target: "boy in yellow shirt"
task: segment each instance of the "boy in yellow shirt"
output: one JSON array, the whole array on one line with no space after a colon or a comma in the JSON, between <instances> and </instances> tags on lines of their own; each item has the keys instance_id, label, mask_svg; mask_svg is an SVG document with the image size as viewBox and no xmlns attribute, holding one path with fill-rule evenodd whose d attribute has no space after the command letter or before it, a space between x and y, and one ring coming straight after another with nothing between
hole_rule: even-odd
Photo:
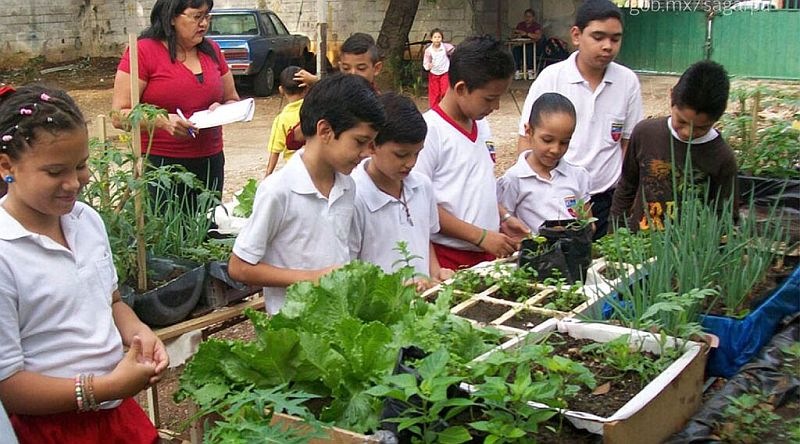
<instances>
[{"instance_id":1,"label":"boy in yellow shirt","mask_svg":"<svg viewBox=\"0 0 800 444\"><path fill-rule=\"evenodd\" d=\"M307 88L302 87L294 78L296 73L302 69L297 66L289 66L282 71L279 78L279 91L286 99L288 103L275 118L273 124L268 145L268 150L270 154L265 176L269 176L274 170L282 152L285 161L289 160L295 151L286 149L286 135L300 122L300 111Z\"/></svg>"}]
</instances>

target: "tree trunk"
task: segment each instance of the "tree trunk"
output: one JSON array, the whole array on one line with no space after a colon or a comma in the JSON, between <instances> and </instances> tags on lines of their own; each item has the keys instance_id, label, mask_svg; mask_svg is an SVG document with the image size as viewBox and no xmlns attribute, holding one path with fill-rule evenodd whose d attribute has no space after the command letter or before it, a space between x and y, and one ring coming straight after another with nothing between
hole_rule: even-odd
<instances>
[{"instance_id":1,"label":"tree trunk","mask_svg":"<svg viewBox=\"0 0 800 444\"><path fill-rule=\"evenodd\" d=\"M377 41L377 45L384 59L384 71L379 77L381 84L391 87L396 86L402 77L403 53L412 26L417 12L420 0L390 0L380 31Z\"/></svg>"}]
</instances>

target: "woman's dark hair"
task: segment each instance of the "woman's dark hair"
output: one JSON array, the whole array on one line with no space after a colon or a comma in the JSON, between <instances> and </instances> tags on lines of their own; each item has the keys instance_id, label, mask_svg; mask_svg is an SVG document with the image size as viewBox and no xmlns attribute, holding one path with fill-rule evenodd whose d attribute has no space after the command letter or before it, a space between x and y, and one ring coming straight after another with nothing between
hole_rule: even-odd
<instances>
[{"instance_id":1,"label":"woman's dark hair","mask_svg":"<svg viewBox=\"0 0 800 444\"><path fill-rule=\"evenodd\" d=\"M384 124L379 130L375 141L376 145L381 145L387 142L394 142L404 144L416 144L424 141L427 133L427 125L422 115L417 108L414 102L410 98L393 92L388 92L380 96L379 100L384 110L386 116L386 120Z\"/></svg>"},{"instance_id":2,"label":"woman's dark hair","mask_svg":"<svg viewBox=\"0 0 800 444\"><path fill-rule=\"evenodd\" d=\"M542 116L557 113L565 113L571 116L574 122L576 119L576 111L571 101L566 97L558 93L544 93L533 102L529 119L529 125L531 129L535 128L541 124Z\"/></svg>"},{"instance_id":3,"label":"woman's dark hair","mask_svg":"<svg viewBox=\"0 0 800 444\"><path fill-rule=\"evenodd\" d=\"M671 105L681 108L690 108L696 113L706 113L712 121L716 121L721 117L727 107L730 85L727 72L722 65L712 61L704 60L691 65L681 76L671 93Z\"/></svg>"},{"instance_id":4,"label":"woman's dark hair","mask_svg":"<svg viewBox=\"0 0 800 444\"><path fill-rule=\"evenodd\" d=\"M375 92L367 80L360 76L348 74L336 74L325 77L312 87L306 96L300 110L301 130L306 139L316 136L317 123L321 120L326 120L331 127L337 139L341 133L354 127L360 123L366 123L377 131L382 127L385 121L385 114Z\"/></svg>"},{"instance_id":5,"label":"woman's dark hair","mask_svg":"<svg viewBox=\"0 0 800 444\"><path fill-rule=\"evenodd\" d=\"M37 136L37 130L50 132L52 134L86 127L86 122L79 108L72 98L62 90L46 87L42 85L29 85L19 88L16 92L4 95L0 104L0 154L6 154L13 159L18 159L21 153L27 149Z\"/></svg>"},{"instance_id":6,"label":"woman's dark hair","mask_svg":"<svg viewBox=\"0 0 800 444\"><path fill-rule=\"evenodd\" d=\"M501 79L510 79L514 72L515 68L513 57L501 42L490 36L475 36L466 39L456 47L450 59L449 78L450 87L454 87L458 81L462 81L466 83L468 91L472 91L485 85L494 80Z\"/></svg>"},{"instance_id":7,"label":"woman's dark hair","mask_svg":"<svg viewBox=\"0 0 800 444\"><path fill-rule=\"evenodd\" d=\"M177 57L177 51L176 32L171 22L176 17L181 14L188 8L200 8L207 5L209 13L213 7L213 0L157 0L152 9L150 17L151 25L140 34L139 39L147 38L166 41L167 43L171 61L174 63ZM210 56L215 62L220 63L211 44L205 37L201 43L197 46L198 50Z\"/></svg>"},{"instance_id":8,"label":"woman's dark hair","mask_svg":"<svg viewBox=\"0 0 800 444\"><path fill-rule=\"evenodd\" d=\"M591 21L597 20L602 21L613 17L621 22L623 21L621 9L608 0L586 0L579 8L576 14L575 25L582 33Z\"/></svg>"},{"instance_id":9,"label":"woman's dark hair","mask_svg":"<svg viewBox=\"0 0 800 444\"><path fill-rule=\"evenodd\" d=\"M534 10L530 8L524 11L523 15L530 13L531 14L535 17L536 17L536 14Z\"/></svg>"}]
</instances>

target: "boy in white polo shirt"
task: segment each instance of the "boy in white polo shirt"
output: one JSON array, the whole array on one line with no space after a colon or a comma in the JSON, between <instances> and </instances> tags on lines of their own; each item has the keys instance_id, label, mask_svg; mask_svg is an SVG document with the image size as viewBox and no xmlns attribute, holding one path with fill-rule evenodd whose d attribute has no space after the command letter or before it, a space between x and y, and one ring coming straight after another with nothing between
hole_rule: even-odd
<instances>
[{"instance_id":1,"label":"boy in white polo shirt","mask_svg":"<svg viewBox=\"0 0 800 444\"><path fill-rule=\"evenodd\" d=\"M308 93L300 111L301 128L307 141L306 148L292 157L282 169L266 178L257 189L252 215L236 240L228 267L231 277L246 284L263 286L267 312L276 314L284 302L285 287L299 281L314 281L331 270L349 261L348 237L354 209L354 182L348 175L365 157L385 116L375 93L365 79L352 75L335 75L323 79Z\"/></svg>"},{"instance_id":2,"label":"boy in white polo shirt","mask_svg":"<svg viewBox=\"0 0 800 444\"><path fill-rule=\"evenodd\" d=\"M565 159L571 163L585 168L591 176L593 209L597 222L596 238L603 236L607 229L607 221L615 186L621 174L623 155L634 127L642 118L642 105L640 85L635 73L623 66L613 62L621 46L622 34L622 14L619 8L607 0L587 0L577 11L575 25L571 28L572 42L579 49L566 60L553 65L543 70L531 87L525 102L519 125L518 153L528 148L524 125L528 122L532 103L545 92L557 92L567 97L575 106L577 114L577 124Z\"/></svg>"},{"instance_id":3,"label":"boy in white polo shirt","mask_svg":"<svg viewBox=\"0 0 800 444\"><path fill-rule=\"evenodd\" d=\"M425 121L413 102L409 98L393 93L386 93L379 98L387 117L385 124L379 130L370 158L361 163L351 175L356 184L355 213L351 230L350 249L352 258L359 259L379 265L385 272L391 273L405 265L400 254L395 248L398 241L406 241L408 250L415 257L410 264L418 274L429 276L432 282L447 279L453 271L441 269L430 241L431 234L439 232L439 222L436 204L430 180L425 176L412 170L422 149L427 129Z\"/></svg>"},{"instance_id":4,"label":"boy in white polo shirt","mask_svg":"<svg viewBox=\"0 0 800 444\"><path fill-rule=\"evenodd\" d=\"M483 118L499 107L500 98L508 90L515 67L512 56L501 43L490 37L472 37L458 45L452 55L449 76L450 87L440 103L424 114L428 127L424 148L420 154L416 170L430 178L438 205L440 232L432 236L435 251L442 267L453 269L472 266L482 261L508 256L517 250L518 240L528 232L527 228L497 203L494 170L494 153L489 125Z\"/></svg>"},{"instance_id":5,"label":"boy in white polo shirt","mask_svg":"<svg viewBox=\"0 0 800 444\"><path fill-rule=\"evenodd\" d=\"M557 93L545 93L533 103L529 123L526 127L526 136L531 150L523 152L515 165L508 169L504 175L498 179L498 202L519 218L536 233L546 220L557 220L572 219L576 217L576 205L582 200L590 215L589 194L591 183L588 173L584 168L570 164L563 157L568 149L576 121L575 109L567 98Z\"/></svg>"}]
</instances>

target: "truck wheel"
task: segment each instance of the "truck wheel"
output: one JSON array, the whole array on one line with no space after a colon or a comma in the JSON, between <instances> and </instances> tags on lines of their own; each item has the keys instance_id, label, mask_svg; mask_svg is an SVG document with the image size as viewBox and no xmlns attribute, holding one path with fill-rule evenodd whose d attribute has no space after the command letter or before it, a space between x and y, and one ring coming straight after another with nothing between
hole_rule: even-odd
<instances>
[{"instance_id":1,"label":"truck wheel","mask_svg":"<svg viewBox=\"0 0 800 444\"><path fill-rule=\"evenodd\" d=\"M274 88L274 73L273 66L270 64L265 66L254 76L253 83L253 88L255 95L263 97L268 96L271 94Z\"/></svg>"}]
</instances>

